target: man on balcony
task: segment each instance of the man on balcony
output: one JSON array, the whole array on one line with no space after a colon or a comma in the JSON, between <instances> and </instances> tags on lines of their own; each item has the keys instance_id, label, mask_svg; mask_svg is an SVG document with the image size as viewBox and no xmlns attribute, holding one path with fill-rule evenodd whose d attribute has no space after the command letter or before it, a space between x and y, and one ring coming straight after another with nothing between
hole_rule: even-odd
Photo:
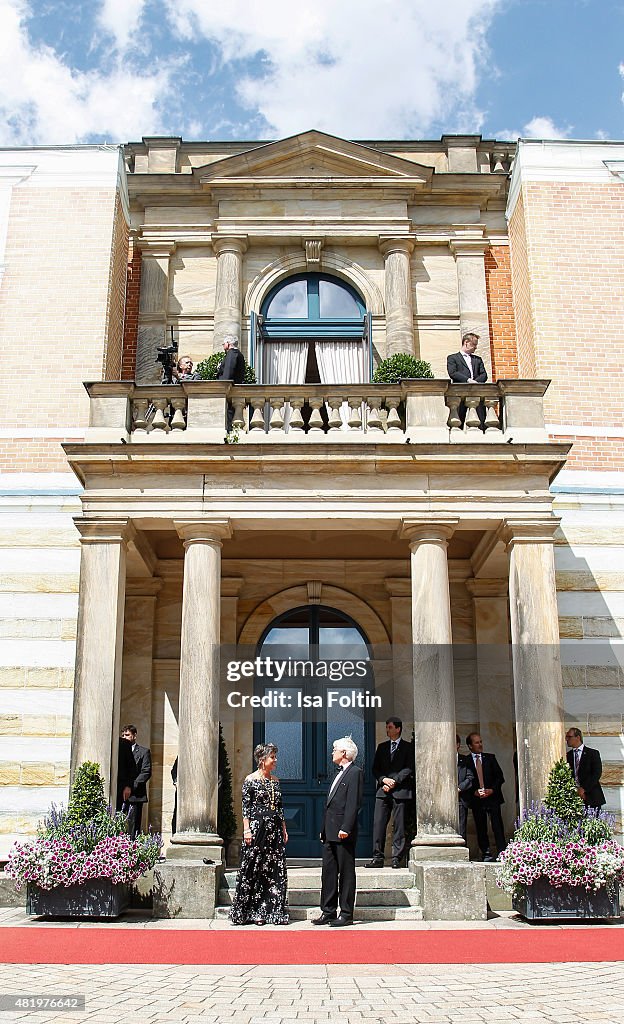
<instances>
[{"instance_id":1,"label":"man on balcony","mask_svg":"<svg viewBox=\"0 0 624 1024\"><path fill-rule=\"evenodd\" d=\"M239 385L243 383L245 375L245 359L238 347L238 339L232 335L226 335L223 342L225 356L220 365L217 372L217 380L227 380ZM226 428L228 433L232 430L234 411L232 403L228 402L226 417Z\"/></svg>"},{"instance_id":2,"label":"man on balcony","mask_svg":"<svg viewBox=\"0 0 624 1024\"><path fill-rule=\"evenodd\" d=\"M481 357L475 354L479 339L478 335L473 332L467 332L462 337L462 345L459 352L451 354L447 357L447 371L450 378L454 383L471 385L487 383L488 375ZM476 410L483 430L485 419L485 406L480 402ZM466 414L466 403L462 401L457 412L463 426Z\"/></svg>"}]
</instances>

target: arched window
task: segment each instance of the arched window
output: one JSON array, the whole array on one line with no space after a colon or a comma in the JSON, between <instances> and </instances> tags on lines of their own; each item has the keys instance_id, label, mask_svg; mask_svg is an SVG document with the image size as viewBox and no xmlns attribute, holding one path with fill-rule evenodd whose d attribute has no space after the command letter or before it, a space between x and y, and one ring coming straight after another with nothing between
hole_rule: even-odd
<instances>
[{"instance_id":1,"label":"arched window","mask_svg":"<svg viewBox=\"0 0 624 1024\"><path fill-rule=\"evenodd\" d=\"M356 291L341 279L318 273L296 275L281 282L266 296L261 309L261 327L257 334L256 363L262 383L322 383L327 384L360 383L368 379L368 320L364 303Z\"/></svg>"}]
</instances>

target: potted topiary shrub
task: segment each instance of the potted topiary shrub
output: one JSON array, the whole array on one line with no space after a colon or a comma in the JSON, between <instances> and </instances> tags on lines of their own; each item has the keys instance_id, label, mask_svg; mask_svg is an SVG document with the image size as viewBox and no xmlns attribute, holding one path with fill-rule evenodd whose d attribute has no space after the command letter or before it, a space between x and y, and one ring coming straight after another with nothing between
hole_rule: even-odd
<instances>
[{"instance_id":1,"label":"potted topiary shrub","mask_svg":"<svg viewBox=\"0 0 624 1024\"><path fill-rule=\"evenodd\" d=\"M433 379L433 372L429 363L414 356L406 353L398 353L382 361L378 366L373 375L373 383L399 383L403 380L414 379Z\"/></svg>"},{"instance_id":2,"label":"potted topiary shrub","mask_svg":"<svg viewBox=\"0 0 624 1024\"><path fill-rule=\"evenodd\" d=\"M237 825L234 808L232 785L232 774L227 751L222 731L221 723L219 723L219 751L218 755L219 775L218 810L217 831L223 840L226 863L228 858L228 848L237 831Z\"/></svg>"},{"instance_id":3,"label":"potted topiary shrub","mask_svg":"<svg viewBox=\"0 0 624 1024\"><path fill-rule=\"evenodd\" d=\"M113 812L104 798L103 781L97 764L85 761L76 771L67 809L53 807L39 827L36 839L15 844L10 851L5 871L15 882L18 890L27 885L27 912L32 915L54 917L118 917L127 900L128 887L155 865L162 847L162 837L157 833L138 834L134 840L128 835L126 814Z\"/></svg>"},{"instance_id":4,"label":"potted topiary shrub","mask_svg":"<svg viewBox=\"0 0 624 1024\"><path fill-rule=\"evenodd\" d=\"M528 920L541 920L569 918L605 918L619 915L619 884L624 876L624 850L613 838L614 818L600 809L586 808L578 795L573 775L565 759L561 759L551 768L546 799L543 804L534 805L518 819L513 838L501 855L497 884L511 894L514 909Z\"/></svg>"},{"instance_id":5,"label":"potted topiary shrub","mask_svg":"<svg viewBox=\"0 0 624 1024\"><path fill-rule=\"evenodd\" d=\"M225 356L225 351L216 352L196 365L195 372L198 378L206 380L216 380L219 367ZM246 362L244 384L256 384L256 376L253 368Z\"/></svg>"}]
</instances>

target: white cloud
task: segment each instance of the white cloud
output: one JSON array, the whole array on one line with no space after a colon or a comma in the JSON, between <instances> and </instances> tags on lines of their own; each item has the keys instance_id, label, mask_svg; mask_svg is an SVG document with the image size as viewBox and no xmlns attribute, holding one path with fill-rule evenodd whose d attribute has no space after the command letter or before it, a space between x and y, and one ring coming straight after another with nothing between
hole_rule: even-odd
<instances>
[{"instance_id":1,"label":"white cloud","mask_svg":"<svg viewBox=\"0 0 624 1024\"><path fill-rule=\"evenodd\" d=\"M574 126L569 126L564 129L558 127L550 117L544 116L535 116L520 129L503 129L495 133L495 138L505 140L517 140L518 138L551 140L569 138Z\"/></svg>"},{"instance_id":2,"label":"white cloud","mask_svg":"<svg viewBox=\"0 0 624 1024\"><path fill-rule=\"evenodd\" d=\"M257 75L242 74L237 93L244 104L262 114L275 134L282 136L315 127L350 138L423 136L435 121L446 121L449 131L479 131L482 118L473 98L485 59L485 31L504 0L451 0L433 5L429 0L302 0L267 0L254 6L243 0L164 0L173 30L185 40L202 36L219 46L224 61L263 59L265 63Z\"/></svg>"},{"instance_id":3,"label":"white cloud","mask_svg":"<svg viewBox=\"0 0 624 1024\"><path fill-rule=\"evenodd\" d=\"M115 38L116 45L119 50L124 51L137 42L137 32L144 11L146 0L102 0L102 7L98 17L101 27Z\"/></svg>"},{"instance_id":4,"label":"white cloud","mask_svg":"<svg viewBox=\"0 0 624 1024\"><path fill-rule=\"evenodd\" d=\"M572 130L571 125L564 129L557 126L550 117L544 116L536 116L523 126L522 137L534 139L564 139L569 137Z\"/></svg>"},{"instance_id":5,"label":"white cloud","mask_svg":"<svg viewBox=\"0 0 624 1024\"><path fill-rule=\"evenodd\" d=\"M163 65L144 74L135 73L120 64L109 71L77 71L48 46L30 43L26 23L31 10L25 0L0 0L0 145L14 145L79 142L93 135L107 135L109 141L120 141L161 130L157 105L170 88L171 67Z\"/></svg>"}]
</instances>

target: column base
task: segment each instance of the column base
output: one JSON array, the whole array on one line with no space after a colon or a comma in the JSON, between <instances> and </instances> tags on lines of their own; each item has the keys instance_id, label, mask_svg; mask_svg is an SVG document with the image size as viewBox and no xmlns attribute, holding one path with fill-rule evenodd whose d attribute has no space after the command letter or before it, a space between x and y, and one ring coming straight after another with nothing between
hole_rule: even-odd
<instances>
[{"instance_id":1,"label":"column base","mask_svg":"<svg viewBox=\"0 0 624 1024\"><path fill-rule=\"evenodd\" d=\"M437 861L452 862L469 860L469 851L462 838L456 834L423 834L415 838L412 842L409 855L409 865Z\"/></svg>"},{"instance_id":2,"label":"column base","mask_svg":"<svg viewBox=\"0 0 624 1024\"><path fill-rule=\"evenodd\" d=\"M224 846L223 841L217 833L203 833L187 831L173 834L170 840L170 845L167 851L167 860L182 861L202 861L206 859L213 860L216 865L221 865L224 858Z\"/></svg>"}]
</instances>

